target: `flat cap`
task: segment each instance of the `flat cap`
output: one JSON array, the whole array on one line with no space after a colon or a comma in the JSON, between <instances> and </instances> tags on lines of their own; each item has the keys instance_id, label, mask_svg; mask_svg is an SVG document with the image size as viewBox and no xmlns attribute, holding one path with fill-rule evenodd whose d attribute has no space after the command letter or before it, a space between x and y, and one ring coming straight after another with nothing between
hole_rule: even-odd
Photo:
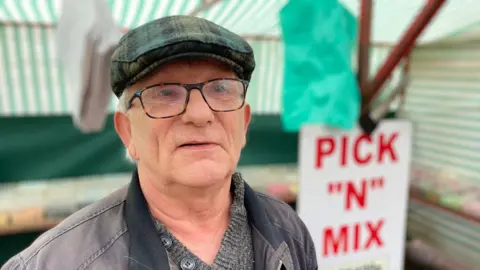
<instances>
[{"instance_id":1,"label":"flat cap","mask_svg":"<svg viewBox=\"0 0 480 270\"><path fill-rule=\"evenodd\" d=\"M173 60L192 57L211 58L221 61L231 66L233 71L242 79L249 81L255 66L254 53L249 43L236 34L210 21L198 17L178 15L160 18L140 26L126 33L120 40L112 56L111 63L111 85L113 91L118 98L127 87L137 82L146 76L154 69Z\"/></svg>"}]
</instances>

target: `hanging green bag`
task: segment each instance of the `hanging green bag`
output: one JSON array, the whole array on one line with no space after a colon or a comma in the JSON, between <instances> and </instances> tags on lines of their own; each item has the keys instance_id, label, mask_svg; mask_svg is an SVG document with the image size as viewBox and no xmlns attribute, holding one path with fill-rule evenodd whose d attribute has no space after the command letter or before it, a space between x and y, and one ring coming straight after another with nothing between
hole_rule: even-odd
<instances>
[{"instance_id":1,"label":"hanging green bag","mask_svg":"<svg viewBox=\"0 0 480 270\"><path fill-rule=\"evenodd\" d=\"M355 126L359 116L360 104L360 94L355 75L352 70L352 55L356 40L357 24L355 17L336 0L291 0L280 12L280 20L283 34L285 61L282 122L285 131L298 131L303 124L317 124L346 129L350 129Z\"/></svg>"}]
</instances>

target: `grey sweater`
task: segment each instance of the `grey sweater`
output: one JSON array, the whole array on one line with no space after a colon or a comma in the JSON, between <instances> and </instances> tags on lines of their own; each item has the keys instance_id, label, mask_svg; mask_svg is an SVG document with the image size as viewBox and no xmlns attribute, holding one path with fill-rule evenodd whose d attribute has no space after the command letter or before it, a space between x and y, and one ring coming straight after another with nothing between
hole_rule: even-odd
<instances>
[{"instance_id":1,"label":"grey sweater","mask_svg":"<svg viewBox=\"0 0 480 270\"><path fill-rule=\"evenodd\" d=\"M194 269L198 270L223 269L234 270L241 269L253 269L253 251L251 231L248 221L247 214L244 204L244 185L243 180L240 174L237 173L232 176L232 182L233 202L230 208L230 223L223 237L220 250L217 254L213 265L209 265L205 263L191 252L179 241L175 238L161 222L155 219L155 224L162 242L166 248L172 266L174 265L180 270L190 270Z\"/></svg>"}]
</instances>

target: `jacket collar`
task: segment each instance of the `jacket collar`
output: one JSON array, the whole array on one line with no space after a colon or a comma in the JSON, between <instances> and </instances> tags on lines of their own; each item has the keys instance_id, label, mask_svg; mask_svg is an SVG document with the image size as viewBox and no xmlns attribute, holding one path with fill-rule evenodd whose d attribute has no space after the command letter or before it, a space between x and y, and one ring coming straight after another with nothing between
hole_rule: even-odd
<instances>
[{"instance_id":1,"label":"jacket collar","mask_svg":"<svg viewBox=\"0 0 480 270\"><path fill-rule=\"evenodd\" d=\"M135 170L128 188L127 196L125 206L125 218L129 235L129 255L128 270L136 269L140 270L151 269L168 269L168 258L167 253L157 235L156 229L152 219L144 196L141 190L137 171Z\"/></svg>"},{"instance_id":2,"label":"jacket collar","mask_svg":"<svg viewBox=\"0 0 480 270\"><path fill-rule=\"evenodd\" d=\"M161 242L150 214L147 203L141 189L139 181L138 172L135 170L128 188L127 196L125 206L125 219L130 237L129 242L129 259L128 270L161 269L168 269L168 255ZM249 185L245 183L245 207L247 211L250 224L259 232L274 249L278 249L283 242L283 237L276 227L271 224L266 211L263 205L254 191Z\"/></svg>"}]
</instances>

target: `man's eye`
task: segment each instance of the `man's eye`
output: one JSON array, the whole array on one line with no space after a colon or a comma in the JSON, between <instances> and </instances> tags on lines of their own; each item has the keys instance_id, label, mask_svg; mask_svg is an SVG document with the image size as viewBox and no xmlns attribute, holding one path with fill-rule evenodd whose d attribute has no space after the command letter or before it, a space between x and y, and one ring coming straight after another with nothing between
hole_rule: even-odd
<instances>
[{"instance_id":1,"label":"man's eye","mask_svg":"<svg viewBox=\"0 0 480 270\"><path fill-rule=\"evenodd\" d=\"M217 92L224 92L228 91L228 89L225 85L219 84L215 86L214 89Z\"/></svg>"},{"instance_id":2,"label":"man's eye","mask_svg":"<svg viewBox=\"0 0 480 270\"><path fill-rule=\"evenodd\" d=\"M170 96L174 95L174 93L175 91L167 89L163 90L157 92L157 96L161 97L164 96Z\"/></svg>"}]
</instances>

